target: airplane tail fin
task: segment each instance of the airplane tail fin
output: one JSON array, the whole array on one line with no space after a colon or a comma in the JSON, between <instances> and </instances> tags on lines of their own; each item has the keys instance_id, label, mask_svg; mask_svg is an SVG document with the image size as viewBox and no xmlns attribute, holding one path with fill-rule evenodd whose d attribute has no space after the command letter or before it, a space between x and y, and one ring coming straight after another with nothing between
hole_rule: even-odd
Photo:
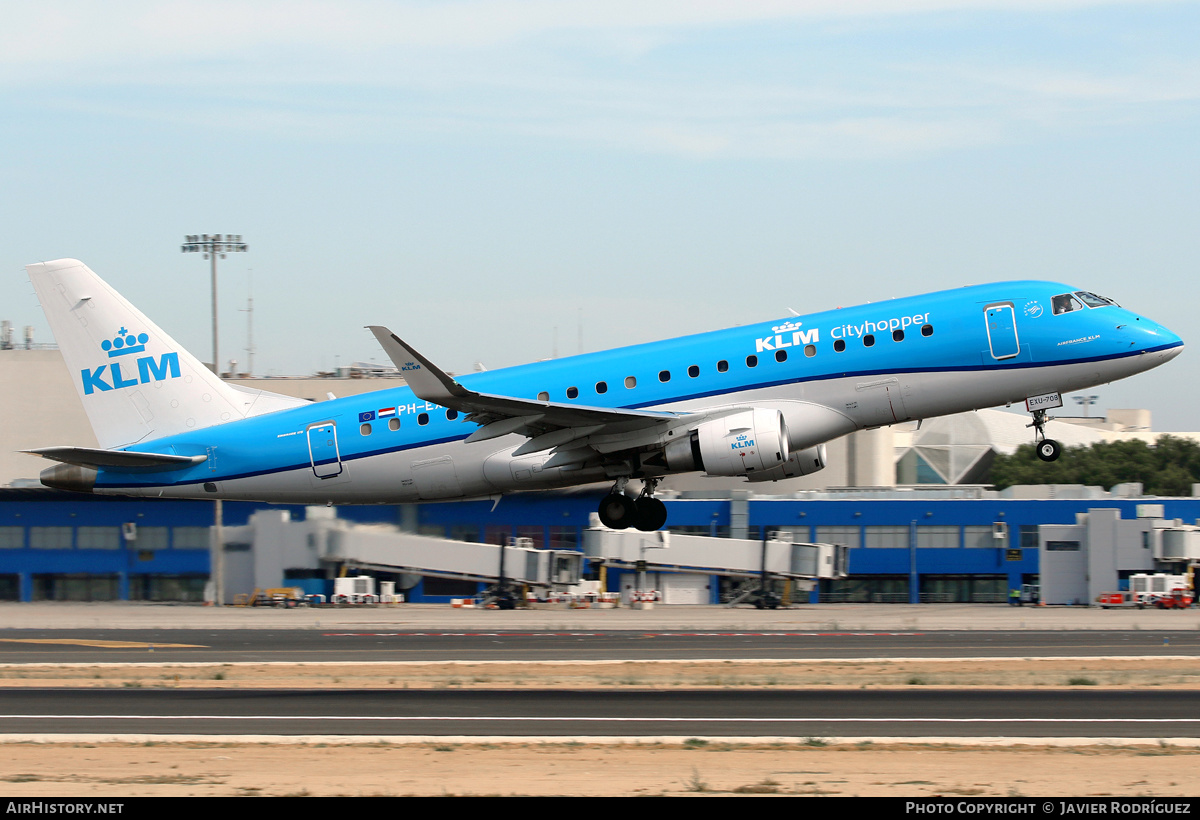
<instances>
[{"instance_id":1,"label":"airplane tail fin","mask_svg":"<svg viewBox=\"0 0 1200 820\"><path fill-rule=\"evenodd\" d=\"M113 448L304 404L305 400L244 388L224 382L77 259L65 259L25 266L101 448Z\"/></svg>"}]
</instances>

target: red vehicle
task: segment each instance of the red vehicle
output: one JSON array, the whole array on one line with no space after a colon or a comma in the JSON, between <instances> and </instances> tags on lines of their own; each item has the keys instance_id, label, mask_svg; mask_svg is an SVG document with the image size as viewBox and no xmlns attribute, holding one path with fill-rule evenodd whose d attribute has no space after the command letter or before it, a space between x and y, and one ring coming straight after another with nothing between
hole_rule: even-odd
<instances>
[{"instance_id":1,"label":"red vehicle","mask_svg":"<svg viewBox=\"0 0 1200 820\"><path fill-rule=\"evenodd\" d=\"M1141 609L1147 605L1147 595L1143 593L1121 592L1106 592L1098 596L1096 600L1097 605L1104 609L1134 607Z\"/></svg>"},{"instance_id":2,"label":"red vehicle","mask_svg":"<svg viewBox=\"0 0 1200 820\"><path fill-rule=\"evenodd\" d=\"M1162 609L1182 609L1192 607L1194 602L1194 595L1192 591L1184 588L1177 588L1165 593L1154 594L1151 599L1152 606Z\"/></svg>"},{"instance_id":3,"label":"red vehicle","mask_svg":"<svg viewBox=\"0 0 1200 820\"><path fill-rule=\"evenodd\" d=\"M1138 606L1134 593L1130 592L1101 592L1096 599L1096 604L1102 609L1110 609L1115 606Z\"/></svg>"}]
</instances>

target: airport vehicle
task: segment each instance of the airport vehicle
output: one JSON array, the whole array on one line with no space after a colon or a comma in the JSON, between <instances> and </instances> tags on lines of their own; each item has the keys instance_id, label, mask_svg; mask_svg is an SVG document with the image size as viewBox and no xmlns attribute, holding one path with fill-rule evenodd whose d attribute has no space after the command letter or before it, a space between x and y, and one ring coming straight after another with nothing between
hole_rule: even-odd
<instances>
[{"instance_id":1,"label":"airport vehicle","mask_svg":"<svg viewBox=\"0 0 1200 820\"><path fill-rule=\"evenodd\" d=\"M809 474L826 466L825 442L860 429L1026 400L1041 458L1056 459L1061 448L1043 435L1047 408L1061 403L1061 394L1124 378L1168 362L1183 349L1183 341L1168 329L1093 293L1053 282L1011 281L903 298L453 378L387 328L370 329L407 380L407 386L315 403L225 383L77 259L66 259L26 266L101 447L53 446L27 451L60 462L40 475L46 486L100 494L341 504L497 497L506 492L612 481L598 511L606 527L654 530L665 524L666 508L654 494L661 477L682 471L765 482Z\"/></svg>"},{"instance_id":2,"label":"airport vehicle","mask_svg":"<svg viewBox=\"0 0 1200 820\"><path fill-rule=\"evenodd\" d=\"M1194 602L1194 598L1192 590L1184 588L1175 588L1168 592L1152 594L1148 600L1148 604L1160 609L1181 609L1190 608Z\"/></svg>"},{"instance_id":3,"label":"airport vehicle","mask_svg":"<svg viewBox=\"0 0 1200 820\"><path fill-rule=\"evenodd\" d=\"M1101 593L1096 599L1097 604L1101 609L1118 608L1134 608L1143 609L1147 604L1147 594L1123 591Z\"/></svg>"},{"instance_id":4,"label":"airport vehicle","mask_svg":"<svg viewBox=\"0 0 1200 820\"><path fill-rule=\"evenodd\" d=\"M1037 606L1040 602L1040 584L1021 584L1020 600L1022 605L1028 603Z\"/></svg>"},{"instance_id":5,"label":"airport vehicle","mask_svg":"<svg viewBox=\"0 0 1200 820\"><path fill-rule=\"evenodd\" d=\"M303 589L296 587L284 587L280 588L254 589L252 593L239 593L234 595L234 606L263 607L278 607L291 608L304 605L307 601Z\"/></svg>"},{"instance_id":6,"label":"airport vehicle","mask_svg":"<svg viewBox=\"0 0 1200 820\"><path fill-rule=\"evenodd\" d=\"M1129 585L1139 608L1151 606L1162 609L1175 608L1186 608L1191 606L1194 598L1192 572L1183 573L1168 573L1162 572L1133 574L1129 578Z\"/></svg>"}]
</instances>

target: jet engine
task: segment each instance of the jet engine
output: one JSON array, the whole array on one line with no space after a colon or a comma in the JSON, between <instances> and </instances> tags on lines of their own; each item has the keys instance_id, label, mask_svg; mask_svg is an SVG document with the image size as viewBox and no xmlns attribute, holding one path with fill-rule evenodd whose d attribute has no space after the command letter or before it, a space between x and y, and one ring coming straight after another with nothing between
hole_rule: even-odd
<instances>
[{"instance_id":1,"label":"jet engine","mask_svg":"<svg viewBox=\"0 0 1200 820\"><path fill-rule=\"evenodd\" d=\"M808 475L824 469L827 465L825 444L820 444L815 446L791 453L789 458L783 464L769 470L748 474L748 479L755 482L772 481Z\"/></svg>"},{"instance_id":2,"label":"jet engine","mask_svg":"<svg viewBox=\"0 0 1200 820\"><path fill-rule=\"evenodd\" d=\"M781 413L776 409L753 408L701 424L685 438L669 443L664 452L668 468L672 471L684 472L698 470L712 476L749 476L782 467L789 459L788 429Z\"/></svg>"}]
</instances>

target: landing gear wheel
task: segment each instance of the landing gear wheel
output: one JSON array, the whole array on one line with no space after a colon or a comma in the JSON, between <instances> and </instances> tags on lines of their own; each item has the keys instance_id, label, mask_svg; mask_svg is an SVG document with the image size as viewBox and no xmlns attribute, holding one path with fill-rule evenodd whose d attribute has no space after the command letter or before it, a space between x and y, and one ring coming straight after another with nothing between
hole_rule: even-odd
<instances>
[{"instance_id":1,"label":"landing gear wheel","mask_svg":"<svg viewBox=\"0 0 1200 820\"><path fill-rule=\"evenodd\" d=\"M1062 450L1061 446L1057 441L1045 438L1044 429L1047 422L1051 420L1044 409L1033 410L1033 422L1026 426L1035 428L1035 448L1038 458L1045 462L1052 462L1058 459Z\"/></svg>"},{"instance_id":2,"label":"landing gear wheel","mask_svg":"<svg viewBox=\"0 0 1200 820\"><path fill-rule=\"evenodd\" d=\"M663 501L647 496L640 496L635 503L637 513L634 525L637 529L644 531L658 531L667 521L667 510Z\"/></svg>"},{"instance_id":3,"label":"landing gear wheel","mask_svg":"<svg viewBox=\"0 0 1200 820\"><path fill-rule=\"evenodd\" d=\"M639 519L637 507L634 500L623 494L611 493L602 499L598 512L602 524L611 529L626 529Z\"/></svg>"},{"instance_id":4,"label":"landing gear wheel","mask_svg":"<svg viewBox=\"0 0 1200 820\"><path fill-rule=\"evenodd\" d=\"M1058 459L1062 450L1061 446L1057 441L1049 439L1044 439L1037 444L1036 450L1038 458L1046 462L1052 462Z\"/></svg>"}]
</instances>

